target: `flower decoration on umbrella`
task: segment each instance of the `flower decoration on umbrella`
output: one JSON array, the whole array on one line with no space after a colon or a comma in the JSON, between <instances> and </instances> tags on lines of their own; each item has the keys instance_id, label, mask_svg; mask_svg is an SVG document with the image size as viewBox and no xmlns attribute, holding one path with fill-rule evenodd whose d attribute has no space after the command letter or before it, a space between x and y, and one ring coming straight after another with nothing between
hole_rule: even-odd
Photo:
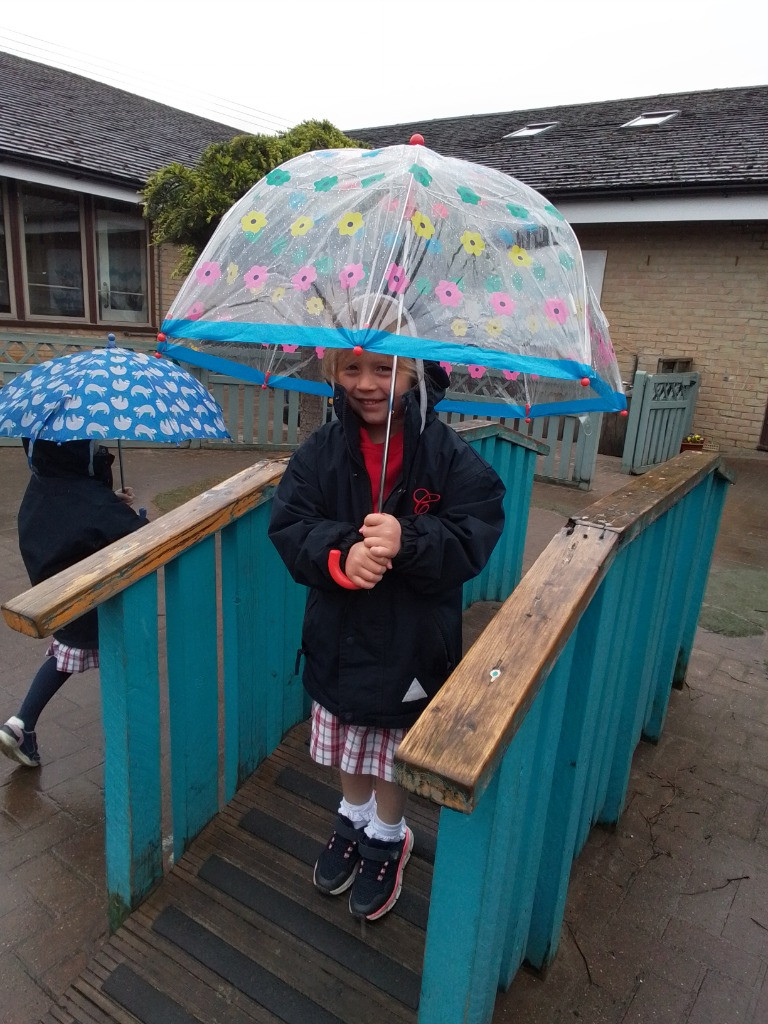
<instances>
[{"instance_id":1,"label":"flower decoration on umbrella","mask_svg":"<svg viewBox=\"0 0 768 1024\"><path fill-rule=\"evenodd\" d=\"M626 404L605 318L587 284L581 252L575 234L556 208L537 192L505 174L477 164L442 156L418 144L369 151L349 149L302 154L258 182L225 216L175 299L162 328L161 348L180 360L264 384L317 393L329 390L308 364L326 347L352 348L438 361L453 368L451 399L441 407L504 416L624 410Z\"/></svg>"}]
</instances>

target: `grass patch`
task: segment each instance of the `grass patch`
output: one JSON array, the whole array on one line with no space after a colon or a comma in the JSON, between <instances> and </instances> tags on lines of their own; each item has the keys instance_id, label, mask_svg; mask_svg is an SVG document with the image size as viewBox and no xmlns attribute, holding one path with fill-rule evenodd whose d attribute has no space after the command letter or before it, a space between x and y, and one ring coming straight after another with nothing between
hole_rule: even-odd
<instances>
[{"instance_id":1,"label":"grass patch","mask_svg":"<svg viewBox=\"0 0 768 1024\"><path fill-rule=\"evenodd\" d=\"M197 481L157 494L152 500L159 514L165 514L176 508L209 489L229 478L233 474L225 472L219 476Z\"/></svg>"}]
</instances>

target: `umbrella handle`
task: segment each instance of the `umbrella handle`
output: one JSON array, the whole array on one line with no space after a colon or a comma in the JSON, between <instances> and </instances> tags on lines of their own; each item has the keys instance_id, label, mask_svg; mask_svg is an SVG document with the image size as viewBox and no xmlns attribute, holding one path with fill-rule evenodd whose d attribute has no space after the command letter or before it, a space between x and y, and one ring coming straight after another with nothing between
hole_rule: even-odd
<instances>
[{"instance_id":1,"label":"umbrella handle","mask_svg":"<svg viewBox=\"0 0 768 1024\"><path fill-rule=\"evenodd\" d=\"M333 580L340 586L349 590L357 590L361 589L358 585L352 582L343 572L340 565L341 555L341 550L334 549L329 552L328 561L328 569Z\"/></svg>"}]
</instances>

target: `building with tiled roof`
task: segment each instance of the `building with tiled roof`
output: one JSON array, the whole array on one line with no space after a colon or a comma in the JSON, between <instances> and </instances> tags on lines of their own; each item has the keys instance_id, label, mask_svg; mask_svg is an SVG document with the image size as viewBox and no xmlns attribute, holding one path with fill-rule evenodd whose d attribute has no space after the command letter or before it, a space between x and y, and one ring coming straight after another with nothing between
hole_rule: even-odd
<instances>
[{"instance_id":1,"label":"building with tiled roof","mask_svg":"<svg viewBox=\"0 0 768 1024\"><path fill-rule=\"evenodd\" d=\"M429 147L447 155L477 161L515 176L545 194L572 224L580 240L590 278L601 299L625 379L632 382L635 371L692 370L702 376L694 428L722 448L768 448L768 85L660 95L351 129L347 133L377 146L408 142L412 134L420 133Z\"/></svg>"},{"instance_id":2,"label":"building with tiled roof","mask_svg":"<svg viewBox=\"0 0 768 1024\"><path fill-rule=\"evenodd\" d=\"M402 143L419 131L434 150L491 165L526 181L557 204L579 235L591 281L601 297L626 381L637 371L688 367L702 374L695 429L726 449L768 446L768 85L646 97L351 129L346 133L375 145ZM230 139L237 130L62 70L0 52L0 364L3 358L2 338L59 333L151 338L178 285L170 276L174 260L151 244L137 194L151 173L173 161L192 166L210 143Z\"/></svg>"},{"instance_id":3,"label":"building with tiled roof","mask_svg":"<svg viewBox=\"0 0 768 1024\"><path fill-rule=\"evenodd\" d=\"M114 183L134 192L142 187L151 173L175 161L192 167L208 144L230 140L238 130L61 69L0 52L0 77L2 101L0 112L0 165L3 173L16 162L73 178L78 177Z\"/></svg>"},{"instance_id":4,"label":"building with tiled roof","mask_svg":"<svg viewBox=\"0 0 768 1024\"><path fill-rule=\"evenodd\" d=\"M352 129L349 134L378 146L407 142L413 133L423 134L427 146L447 155L474 160L519 178L556 201L712 193L727 190L768 195L768 86L692 92L450 118L395 125ZM648 113L665 115L649 121ZM645 123L632 124L643 116Z\"/></svg>"},{"instance_id":5,"label":"building with tiled roof","mask_svg":"<svg viewBox=\"0 0 768 1024\"><path fill-rule=\"evenodd\" d=\"M26 337L92 334L102 341L109 330L124 338L151 338L178 284L171 279L173 260L168 252L150 245L149 230L140 206L140 192L150 174L174 161L193 167L207 145L232 139L238 130L54 67L0 52L0 362L30 358Z\"/></svg>"}]
</instances>

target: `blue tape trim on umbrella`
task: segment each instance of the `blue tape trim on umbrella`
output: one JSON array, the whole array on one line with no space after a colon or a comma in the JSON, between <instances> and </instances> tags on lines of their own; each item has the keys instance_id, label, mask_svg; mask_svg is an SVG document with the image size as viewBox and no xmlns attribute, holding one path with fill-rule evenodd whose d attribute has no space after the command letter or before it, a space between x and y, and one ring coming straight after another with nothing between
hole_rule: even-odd
<instances>
[{"instance_id":1,"label":"blue tape trim on umbrella","mask_svg":"<svg viewBox=\"0 0 768 1024\"><path fill-rule=\"evenodd\" d=\"M348 349L358 345L371 352L467 365L479 364L497 369L514 371L559 379L577 380L587 376L597 391L599 379L591 366L571 360L552 360L509 353L504 351L407 335L397 335L373 329L345 330L316 326L253 324L242 322L169 319L163 322L162 330L168 337L228 343L283 345L287 344L305 347L324 347Z\"/></svg>"},{"instance_id":2,"label":"blue tape trim on umbrella","mask_svg":"<svg viewBox=\"0 0 768 1024\"><path fill-rule=\"evenodd\" d=\"M543 403L532 405L527 413L522 405L500 401L474 402L470 398L466 401L453 398L443 400L434 407L438 413L449 412L484 417L516 418L564 415L580 415L590 412L618 412L623 410L626 404L624 396L618 393L613 393L614 402L610 407L606 407L606 400L597 398L551 403Z\"/></svg>"},{"instance_id":3,"label":"blue tape trim on umbrella","mask_svg":"<svg viewBox=\"0 0 768 1024\"><path fill-rule=\"evenodd\" d=\"M233 377L250 383L265 384L266 375L260 370L245 364L215 356L174 343L164 342L158 344L158 350L167 356L223 375ZM323 396L332 396L333 390L328 383L302 379L300 377L269 374L268 387L276 388Z\"/></svg>"}]
</instances>

